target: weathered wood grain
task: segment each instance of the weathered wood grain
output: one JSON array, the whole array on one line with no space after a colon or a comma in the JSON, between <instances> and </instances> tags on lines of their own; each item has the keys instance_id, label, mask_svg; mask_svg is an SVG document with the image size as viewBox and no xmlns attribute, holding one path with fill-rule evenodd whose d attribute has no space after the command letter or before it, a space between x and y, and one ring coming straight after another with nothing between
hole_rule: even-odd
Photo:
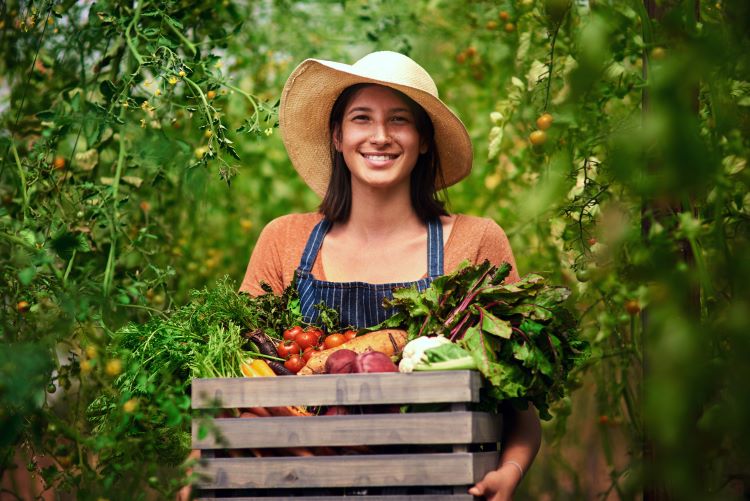
<instances>
[{"instance_id":1,"label":"weathered wood grain","mask_svg":"<svg viewBox=\"0 0 750 501\"><path fill-rule=\"evenodd\" d=\"M355 499L363 501L471 501L475 498L468 494L413 494L411 495L382 495L350 496ZM202 496L196 498L196 501L227 501L229 498L232 501L289 501L289 497L282 496L276 497L272 496L246 497L219 498ZM342 496L317 496L313 497L296 497L292 499L303 500L307 499L317 501L341 501Z\"/></svg>"},{"instance_id":2,"label":"weathered wood grain","mask_svg":"<svg viewBox=\"0 0 750 501\"><path fill-rule=\"evenodd\" d=\"M212 432L203 438L199 437L200 422L194 419L192 429L193 449L233 448L261 448L303 446L320 446L430 444L458 444L498 442L502 421L501 417L485 413L460 411L453 412L406 413L300 417L241 418L226 418L212 420L218 436Z\"/></svg>"},{"instance_id":3,"label":"weathered wood grain","mask_svg":"<svg viewBox=\"0 0 750 501\"><path fill-rule=\"evenodd\" d=\"M411 486L470 485L481 479L489 470L497 466L499 453L495 452L475 453L441 453L414 455L375 455L257 458L219 458L206 460L194 469L202 477L197 486L202 489L224 489L326 487Z\"/></svg>"},{"instance_id":4,"label":"weathered wood grain","mask_svg":"<svg viewBox=\"0 0 750 501\"><path fill-rule=\"evenodd\" d=\"M192 382L192 406L197 409L218 407L227 408L266 406L352 405L422 403L478 402L481 377L477 371L441 371L403 374L399 373L357 374L272 377L197 379Z\"/></svg>"},{"instance_id":5,"label":"weathered wood grain","mask_svg":"<svg viewBox=\"0 0 750 501\"><path fill-rule=\"evenodd\" d=\"M382 495L350 496L355 499L363 501L471 501L475 498L468 494L413 494L411 495ZM253 496L225 498L201 497L196 498L196 501L227 501L228 498L232 501L289 501L289 497L280 496L280 497L267 496L251 497ZM307 499L315 501L341 501L342 496L317 496L313 497L295 497L294 500L303 500Z\"/></svg>"}]
</instances>

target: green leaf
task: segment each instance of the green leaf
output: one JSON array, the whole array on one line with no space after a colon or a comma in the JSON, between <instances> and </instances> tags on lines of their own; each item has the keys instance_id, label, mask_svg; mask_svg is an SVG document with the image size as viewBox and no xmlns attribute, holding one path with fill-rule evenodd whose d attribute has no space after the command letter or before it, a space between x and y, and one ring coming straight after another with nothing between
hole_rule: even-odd
<instances>
[{"instance_id":1,"label":"green leaf","mask_svg":"<svg viewBox=\"0 0 750 501\"><path fill-rule=\"evenodd\" d=\"M29 245L33 247L36 243L36 237L33 231L32 231L28 229L24 229L20 231L19 232L19 237Z\"/></svg>"},{"instance_id":2,"label":"green leaf","mask_svg":"<svg viewBox=\"0 0 750 501\"><path fill-rule=\"evenodd\" d=\"M35 267L31 266L23 269L18 272L19 281L25 286L29 285L36 276L37 272Z\"/></svg>"},{"instance_id":3,"label":"green leaf","mask_svg":"<svg viewBox=\"0 0 750 501\"><path fill-rule=\"evenodd\" d=\"M478 312L480 312L482 320L482 330L490 334L506 339L510 339L512 332L512 327L510 323L497 317L482 307L477 307Z\"/></svg>"}]
</instances>

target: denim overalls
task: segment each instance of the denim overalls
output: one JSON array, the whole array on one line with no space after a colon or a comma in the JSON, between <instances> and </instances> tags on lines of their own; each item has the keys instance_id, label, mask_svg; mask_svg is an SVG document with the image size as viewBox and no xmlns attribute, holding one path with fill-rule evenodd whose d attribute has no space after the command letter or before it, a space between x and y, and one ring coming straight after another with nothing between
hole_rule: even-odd
<instances>
[{"instance_id":1,"label":"denim overalls","mask_svg":"<svg viewBox=\"0 0 750 501\"><path fill-rule=\"evenodd\" d=\"M381 306L384 298L392 298L392 288L407 287L415 286L421 291L425 290L431 283L433 279L443 274L443 242L442 223L438 217L428 222L427 256L428 276L417 281L380 284L373 284L362 282L329 282L315 279L311 272L316 257L325 236L332 224L324 218L313 228L306 245L296 274L302 314L306 322L314 322L320 313L314 306L322 301L329 307L336 309L340 314L340 323L342 327L351 326L358 328L365 328L378 324L394 314L393 309L386 309Z\"/></svg>"}]
</instances>

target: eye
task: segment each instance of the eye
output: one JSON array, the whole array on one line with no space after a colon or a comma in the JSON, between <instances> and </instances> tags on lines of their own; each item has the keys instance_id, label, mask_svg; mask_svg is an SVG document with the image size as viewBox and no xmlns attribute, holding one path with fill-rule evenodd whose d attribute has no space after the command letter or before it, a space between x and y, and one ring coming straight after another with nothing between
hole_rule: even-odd
<instances>
[{"instance_id":1,"label":"eye","mask_svg":"<svg viewBox=\"0 0 750 501\"><path fill-rule=\"evenodd\" d=\"M351 120L355 122L359 122L368 121L369 119L370 118L366 115L360 114L362 115L356 115L351 118Z\"/></svg>"},{"instance_id":2,"label":"eye","mask_svg":"<svg viewBox=\"0 0 750 501\"><path fill-rule=\"evenodd\" d=\"M391 119L391 121L398 123L408 123L410 122L409 118L405 116L397 115L398 116L393 116Z\"/></svg>"}]
</instances>

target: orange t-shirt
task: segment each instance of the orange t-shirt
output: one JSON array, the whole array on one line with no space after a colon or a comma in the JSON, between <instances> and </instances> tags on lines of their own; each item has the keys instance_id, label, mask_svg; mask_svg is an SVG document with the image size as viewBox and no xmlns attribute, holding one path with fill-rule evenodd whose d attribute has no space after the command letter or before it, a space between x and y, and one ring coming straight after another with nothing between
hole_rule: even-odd
<instances>
[{"instance_id":1,"label":"orange t-shirt","mask_svg":"<svg viewBox=\"0 0 750 501\"><path fill-rule=\"evenodd\" d=\"M260 235L251 256L240 290L256 296L264 293L259 284L262 281L268 283L276 294L280 294L291 282L295 271L299 265L307 240L313 228L322 218L322 214L315 213L290 214L274 219L265 226ZM488 260L497 266L506 261L513 267L506 282L512 282L520 280L510 244L502 228L492 219L460 214L456 214L452 229L444 246L444 273L448 274L454 271L462 261L467 260L474 265ZM326 280L320 252L313 263L312 274L318 280Z\"/></svg>"}]
</instances>

